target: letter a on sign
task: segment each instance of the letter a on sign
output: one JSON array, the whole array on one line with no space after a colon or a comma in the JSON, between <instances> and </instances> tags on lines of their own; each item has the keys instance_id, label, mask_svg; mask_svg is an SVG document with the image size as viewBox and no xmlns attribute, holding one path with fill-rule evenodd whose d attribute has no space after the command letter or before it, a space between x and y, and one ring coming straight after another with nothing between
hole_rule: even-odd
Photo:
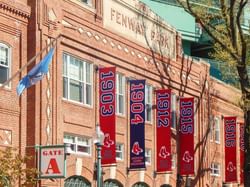
<instances>
[{"instance_id":1,"label":"letter a on sign","mask_svg":"<svg viewBox=\"0 0 250 187\"><path fill-rule=\"evenodd\" d=\"M60 173L57 162L55 158L52 158L52 160L51 158L46 172L44 173L49 174L59 174Z\"/></svg>"},{"instance_id":2,"label":"letter a on sign","mask_svg":"<svg viewBox=\"0 0 250 187\"><path fill-rule=\"evenodd\" d=\"M54 145L52 146L42 146L40 147L39 156L40 156L39 163L39 178L64 178L65 176L65 154L64 149L65 149L64 145Z\"/></svg>"}]
</instances>

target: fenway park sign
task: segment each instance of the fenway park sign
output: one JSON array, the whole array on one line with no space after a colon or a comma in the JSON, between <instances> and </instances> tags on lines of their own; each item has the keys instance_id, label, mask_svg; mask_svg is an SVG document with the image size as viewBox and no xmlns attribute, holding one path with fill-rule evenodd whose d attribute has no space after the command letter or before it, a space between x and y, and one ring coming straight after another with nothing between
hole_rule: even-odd
<instances>
[{"instance_id":1,"label":"fenway park sign","mask_svg":"<svg viewBox=\"0 0 250 187\"><path fill-rule=\"evenodd\" d=\"M137 0L128 0L124 1L116 0L104 0L103 5L103 11L104 17L103 19L104 23L104 27L111 31L143 46L149 48L170 58L175 60L176 54L176 30L170 26L154 14L146 5L142 3Z\"/></svg>"}]
</instances>

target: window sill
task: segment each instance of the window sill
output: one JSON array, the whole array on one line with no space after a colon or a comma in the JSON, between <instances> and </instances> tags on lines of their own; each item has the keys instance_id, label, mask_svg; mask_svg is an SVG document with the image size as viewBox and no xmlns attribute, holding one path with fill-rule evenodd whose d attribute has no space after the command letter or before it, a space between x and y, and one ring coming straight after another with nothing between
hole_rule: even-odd
<instances>
[{"instance_id":1,"label":"window sill","mask_svg":"<svg viewBox=\"0 0 250 187\"><path fill-rule=\"evenodd\" d=\"M171 134L172 132L175 136L177 133L177 129L172 127L171 128Z\"/></svg>"},{"instance_id":2,"label":"window sill","mask_svg":"<svg viewBox=\"0 0 250 187\"><path fill-rule=\"evenodd\" d=\"M220 144L220 141L213 141L217 144Z\"/></svg>"},{"instance_id":3,"label":"window sill","mask_svg":"<svg viewBox=\"0 0 250 187\"><path fill-rule=\"evenodd\" d=\"M145 124L150 125L150 126L154 124L153 123L152 121L145 121Z\"/></svg>"},{"instance_id":4,"label":"window sill","mask_svg":"<svg viewBox=\"0 0 250 187\"><path fill-rule=\"evenodd\" d=\"M218 174L210 174L210 176L216 177L220 177L220 175Z\"/></svg>"},{"instance_id":5,"label":"window sill","mask_svg":"<svg viewBox=\"0 0 250 187\"><path fill-rule=\"evenodd\" d=\"M116 116L121 118L125 118L125 114L117 113L116 112Z\"/></svg>"},{"instance_id":6,"label":"window sill","mask_svg":"<svg viewBox=\"0 0 250 187\"><path fill-rule=\"evenodd\" d=\"M79 153L73 152L69 154L72 155L73 155L77 157L91 157L91 154L83 153Z\"/></svg>"},{"instance_id":7,"label":"window sill","mask_svg":"<svg viewBox=\"0 0 250 187\"><path fill-rule=\"evenodd\" d=\"M63 102L75 105L82 107L89 108L89 109L93 109L93 105L89 105L81 103L76 101L70 100L63 98L62 97Z\"/></svg>"},{"instance_id":8,"label":"window sill","mask_svg":"<svg viewBox=\"0 0 250 187\"><path fill-rule=\"evenodd\" d=\"M0 88L5 90L7 91L11 91L11 86L10 85L6 85L2 88L3 83L2 85L0 82Z\"/></svg>"}]
</instances>

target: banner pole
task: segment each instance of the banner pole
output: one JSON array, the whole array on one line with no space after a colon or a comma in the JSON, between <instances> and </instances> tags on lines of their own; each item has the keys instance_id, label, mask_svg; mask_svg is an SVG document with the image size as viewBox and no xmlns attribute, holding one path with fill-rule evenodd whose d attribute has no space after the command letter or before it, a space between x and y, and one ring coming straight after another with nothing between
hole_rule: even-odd
<instances>
[{"instance_id":1,"label":"banner pole","mask_svg":"<svg viewBox=\"0 0 250 187\"><path fill-rule=\"evenodd\" d=\"M58 35L49 45L45 47L37 54L31 59L23 66L10 78L1 85L0 86L0 90L4 88L7 85L19 74L28 66L40 55L49 47L51 47L55 41L57 41L58 38L62 36L60 35Z\"/></svg>"}]
</instances>

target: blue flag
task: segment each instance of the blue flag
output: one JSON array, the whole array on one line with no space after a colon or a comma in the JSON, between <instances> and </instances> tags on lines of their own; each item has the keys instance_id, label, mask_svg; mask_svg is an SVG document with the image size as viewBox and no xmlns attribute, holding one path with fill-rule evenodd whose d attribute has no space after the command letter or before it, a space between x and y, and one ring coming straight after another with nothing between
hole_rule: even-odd
<instances>
[{"instance_id":1,"label":"blue flag","mask_svg":"<svg viewBox=\"0 0 250 187\"><path fill-rule=\"evenodd\" d=\"M54 52L54 48L52 48L46 56L36 65L30 70L26 76L22 78L18 84L16 89L18 97L19 96L20 96L25 88L28 88L35 84L42 79L45 74L47 74L50 62L51 62Z\"/></svg>"}]
</instances>

